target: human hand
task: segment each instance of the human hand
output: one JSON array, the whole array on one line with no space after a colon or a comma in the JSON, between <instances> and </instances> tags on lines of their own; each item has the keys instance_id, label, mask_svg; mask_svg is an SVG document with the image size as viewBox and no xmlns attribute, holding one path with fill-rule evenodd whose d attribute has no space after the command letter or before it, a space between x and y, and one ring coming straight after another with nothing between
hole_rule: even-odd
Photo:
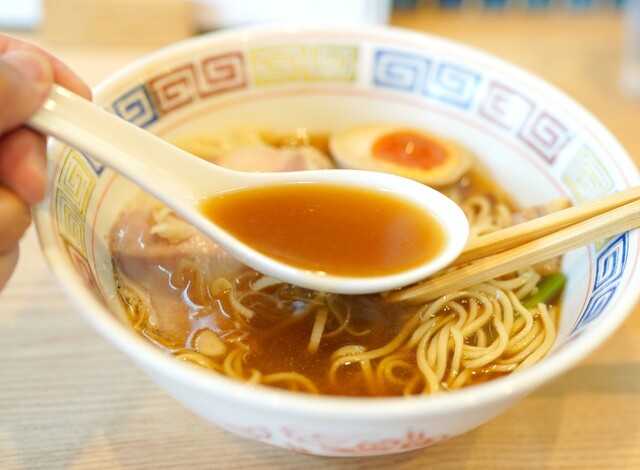
<instances>
[{"instance_id":1,"label":"human hand","mask_svg":"<svg viewBox=\"0 0 640 470\"><path fill-rule=\"evenodd\" d=\"M4 286L16 267L18 256L18 243L31 221L31 206L44 199L46 184L46 142L44 137L22 125L39 107L47 96L51 86L55 82L86 98L91 99L91 90L69 68L50 54L35 46L5 35L0 34L0 291Z\"/></svg>"}]
</instances>

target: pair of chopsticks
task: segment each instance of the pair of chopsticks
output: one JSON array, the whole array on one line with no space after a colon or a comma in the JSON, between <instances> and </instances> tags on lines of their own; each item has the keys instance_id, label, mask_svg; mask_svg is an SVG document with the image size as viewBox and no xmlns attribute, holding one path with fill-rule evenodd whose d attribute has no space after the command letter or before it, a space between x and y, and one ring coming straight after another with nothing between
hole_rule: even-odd
<instances>
[{"instance_id":1,"label":"pair of chopsticks","mask_svg":"<svg viewBox=\"0 0 640 470\"><path fill-rule=\"evenodd\" d=\"M470 242L460 256L451 266L459 266L455 271L442 272L412 286L390 293L387 298L392 301L411 300L431 300L451 292L504 275L560 255L576 248L598 241L640 226L640 185L589 202L565 209L482 236Z\"/></svg>"}]
</instances>

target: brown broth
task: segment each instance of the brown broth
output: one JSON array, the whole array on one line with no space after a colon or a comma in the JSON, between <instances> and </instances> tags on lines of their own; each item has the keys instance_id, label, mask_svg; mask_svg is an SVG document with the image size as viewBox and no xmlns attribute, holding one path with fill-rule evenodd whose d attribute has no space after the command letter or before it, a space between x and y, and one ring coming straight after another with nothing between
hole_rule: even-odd
<instances>
[{"instance_id":1,"label":"brown broth","mask_svg":"<svg viewBox=\"0 0 640 470\"><path fill-rule=\"evenodd\" d=\"M404 304L390 304L380 295L354 296L332 295L333 299L341 304L340 311L349 312L349 329L323 338L317 351L309 352L308 346L315 319L315 313L296 319L307 303L299 300L269 305L257 298L247 298L246 305L255 310L257 314L247 327L250 332L245 341L250 352L245 357L245 368L259 370L264 374L277 373L285 371L299 373L309 378L317 387L321 394L349 396L386 396L402 394L402 388L372 387L362 378L362 369L358 363L341 368L334 383L330 380L327 372L333 353L341 347L356 344L365 344L368 350L382 347L394 338L416 311L418 307ZM287 324L286 328L282 328L282 321L274 321L279 315L282 319L282 306L290 312L288 317L296 320ZM339 330L340 325L330 316L325 327L326 332ZM415 359L409 354L406 359L415 366Z\"/></svg>"},{"instance_id":2,"label":"brown broth","mask_svg":"<svg viewBox=\"0 0 640 470\"><path fill-rule=\"evenodd\" d=\"M202 204L201 211L210 219L256 250L276 259L300 268L344 276L371 276L392 274L413 268L437 256L444 249L445 233L439 221L408 201L379 191L318 183L296 183L234 191L210 198Z\"/></svg>"}]
</instances>

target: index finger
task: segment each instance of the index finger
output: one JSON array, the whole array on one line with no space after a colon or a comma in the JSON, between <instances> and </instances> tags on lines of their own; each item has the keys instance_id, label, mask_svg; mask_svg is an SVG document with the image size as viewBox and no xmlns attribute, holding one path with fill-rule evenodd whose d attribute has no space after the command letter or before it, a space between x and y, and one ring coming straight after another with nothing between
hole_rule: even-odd
<instances>
[{"instance_id":1,"label":"index finger","mask_svg":"<svg viewBox=\"0 0 640 470\"><path fill-rule=\"evenodd\" d=\"M46 57L51 64L53 70L55 82L73 92L90 100L91 98L91 90L78 75L73 72L67 65L51 54L37 46L0 33L0 54L10 51L25 50L38 53Z\"/></svg>"}]
</instances>

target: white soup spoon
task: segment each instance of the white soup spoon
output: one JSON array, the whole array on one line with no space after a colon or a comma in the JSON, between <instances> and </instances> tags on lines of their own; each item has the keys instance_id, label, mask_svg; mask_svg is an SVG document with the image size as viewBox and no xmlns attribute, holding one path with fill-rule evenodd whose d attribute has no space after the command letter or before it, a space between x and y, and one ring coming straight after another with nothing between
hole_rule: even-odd
<instances>
[{"instance_id":1,"label":"white soup spoon","mask_svg":"<svg viewBox=\"0 0 640 470\"><path fill-rule=\"evenodd\" d=\"M288 172L255 173L230 170L213 164L182 150L62 88L55 85L43 105L28 121L28 126L44 134L55 137L89 156L98 160L135 183L172 209L186 221L204 233L235 258L258 271L289 283L324 292L362 294L387 291L408 285L425 278L451 263L462 251L467 242L469 227L463 212L455 203L435 190L412 180L384 173L356 170L323 170ZM319 184L346 189L357 188L403 201L418 209L418 215L438 220L443 232L443 241L437 253L412 266L394 272L350 275L335 274L321 266L316 268L300 265L257 249L255 243L240 239L220 222L214 223L202 213L202 202L215 196L241 190L252 190L298 183ZM388 257L394 258L393 246ZM364 234L370 227L363 227ZM411 228L412 224L402 230Z\"/></svg>"}]
</instances>

